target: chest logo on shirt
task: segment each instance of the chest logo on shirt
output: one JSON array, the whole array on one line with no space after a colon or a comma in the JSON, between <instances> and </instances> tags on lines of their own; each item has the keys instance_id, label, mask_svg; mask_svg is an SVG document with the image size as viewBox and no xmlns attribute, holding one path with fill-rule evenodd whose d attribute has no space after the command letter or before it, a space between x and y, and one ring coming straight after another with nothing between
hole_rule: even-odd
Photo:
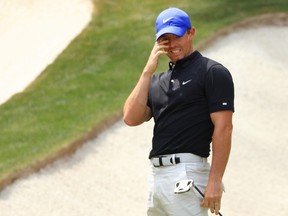
<instances>
[{"instance_id":1,"label":"chest logo on shirt","mask_svg":"<svg viewBox=\"0 0 288 216\"><path fill-rule=\"evenodd\" d=\"M192 79L185 81L182 82L182 85L185 85L193 80L190 80Z\"/></svg>"}]
</instances>

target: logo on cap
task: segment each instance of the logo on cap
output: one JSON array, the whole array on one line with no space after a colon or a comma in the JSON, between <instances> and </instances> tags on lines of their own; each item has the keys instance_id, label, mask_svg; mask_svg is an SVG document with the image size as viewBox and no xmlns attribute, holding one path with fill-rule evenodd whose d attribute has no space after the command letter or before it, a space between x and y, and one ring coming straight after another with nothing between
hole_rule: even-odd
<instances>
[{"instance_id":1,"label":"logo on cap","mask_svg":"<svg viewBox=\"0 0 288 216\"><path fill-rule=\"evenodd\" d=\"M168 22L170 20L174 18L175 17L169 17L171 18L163 19L163 24Z\"/></svg>"}]
</instances>

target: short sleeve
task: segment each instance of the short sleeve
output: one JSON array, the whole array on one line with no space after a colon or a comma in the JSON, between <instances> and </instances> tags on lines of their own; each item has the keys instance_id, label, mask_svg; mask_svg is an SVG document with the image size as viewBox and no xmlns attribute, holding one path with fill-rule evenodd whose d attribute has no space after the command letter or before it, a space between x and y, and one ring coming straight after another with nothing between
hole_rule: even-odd
<instances>
[{"instance_id":1,"label":"short sleeve","mask_svg":"<svg viewBox=\"0 0 288 216\"><path fill-rule=\"evenodd\" d=\"M209 109L210 113L216 112L219 111L230 110L234 112L234 85L232 77L229 71L224 66L220 64L216 64L211 67L207 73L206 79L205 80L206 82L205 86L206 94L208 101Z\"/></svg>"}]
</instances>

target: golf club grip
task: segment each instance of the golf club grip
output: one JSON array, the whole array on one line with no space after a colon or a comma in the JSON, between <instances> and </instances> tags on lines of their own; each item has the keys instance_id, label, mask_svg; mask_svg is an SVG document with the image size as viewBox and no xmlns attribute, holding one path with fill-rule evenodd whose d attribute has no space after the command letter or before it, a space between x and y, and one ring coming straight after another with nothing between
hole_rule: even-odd
<instances>
[{"instance_id":1,"label":"golf club grip","mask_svg":"<svg viewBox=\"0 0 288 216\"><path fill-rule=\"evenodd\" d=\"M204 198L204 195L196 185L194 185L194 188L198 191L200 195ZM218 211L219 215L220 216L224 216L219 212Z\"/></svg>"}]
</instances>

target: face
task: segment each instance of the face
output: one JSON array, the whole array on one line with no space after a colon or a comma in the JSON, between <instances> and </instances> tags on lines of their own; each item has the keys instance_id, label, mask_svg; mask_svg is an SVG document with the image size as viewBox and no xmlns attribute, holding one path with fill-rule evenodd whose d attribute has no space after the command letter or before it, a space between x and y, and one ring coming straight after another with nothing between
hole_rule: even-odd
<instances>
[{"instance_id":1,"label":"face","mask_svg":"<svg viewBox=\"0 0 288 216\"><path fill-rule=\"evenodd\" d=\"M181 59L189 55L193 52L193 48L192 44L195 33L195 28L192 28L186 32L184 36L180 37L173 34L165 34L158 39L158 42L165 41L167 41L168 48L165 51L169 52L167 54L171 61L175 63L176 61Z\"/></svg>"}]
</instances>

